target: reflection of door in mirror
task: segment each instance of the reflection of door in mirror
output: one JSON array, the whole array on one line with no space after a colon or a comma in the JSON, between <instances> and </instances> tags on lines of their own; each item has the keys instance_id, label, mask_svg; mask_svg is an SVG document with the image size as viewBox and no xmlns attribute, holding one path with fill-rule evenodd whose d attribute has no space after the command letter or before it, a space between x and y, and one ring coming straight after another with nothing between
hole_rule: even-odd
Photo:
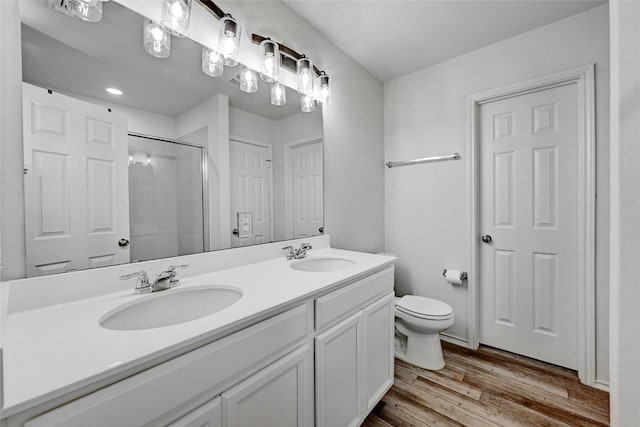
<instances>
[{"instance_id":1,"label":"reflection of door in mirror","mask_svg":"<svg viewBox=\"0 0 640 427\"><path fill-rule=\"evenodd\" d=\"M203 187L203 161L205 154L204 148L183 142L134 134L130 134L128 147L129 153L129 199L131 234L131 258L134 262L203 252L206 248L204 227L206 213L204 208L206 192Z\"/></svg>"},{"instance_id":2,"label":"reflection of door in mirror","mask_svg":"<svg viewBox=\"0 0 640 427\"><path fill-rule=\"evenodd\" d=\"M232 247L244 246L268 242L272 241L271 200L272 191L271 166L271 147L268 143L246 142L230 140L230 173L231 217L234 222L231 239ZM237 213L251 213L243 218L249 217L251 224L242 223L243 216Z\"/></svg>"},{"instance_id":3,"label":"reflection of door in mirror","mask_svg":"<svg viewBox=\"0 0 640 427\"><path fill-rule=\"evenodd\" d=\"M23 84L23 94L25 181L25 220L27 273L28 277L129 262L129 227L126 160L127 121L125 117L107 109L28 84Z\"/></svg>"},{"instance_id":4,"label":"reflection of door in mirror","mask_svg":"<svg viewBox=\"0 0 640 427\"><path fill-rule=\"evenodd\" d=\"M301 238L320 234L323 226L323 146L321 141L313 143L293 146L292 151L293 168L292 181L293 223L293 238Z\"/></svg>"}]
</instances>

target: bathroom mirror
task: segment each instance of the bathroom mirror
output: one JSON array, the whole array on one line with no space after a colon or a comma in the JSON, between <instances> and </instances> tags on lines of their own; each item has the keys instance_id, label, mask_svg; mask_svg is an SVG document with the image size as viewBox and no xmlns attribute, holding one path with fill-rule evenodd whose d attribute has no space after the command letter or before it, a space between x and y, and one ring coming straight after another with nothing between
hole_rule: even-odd
<instances>
[{"instance_id":1,"label":"bathroom mirror","mask_svg":"<svg viewBox=\"0 0 640 427\"><path fill-rule=\"evenodd\" d=\"M201 45L187 38L171 37L169 58L158 58L147 53L143 45L143 17L114 1L103 3L103 19L95 24L68 17L39 1L21 2L25 179L26 268L28 277L236 247L320 234L323 226L322 171L322 115L319 107L313 113L301 113L298 93L287 87L287 103L283 106L270 105L270 84L260 81L258 93L243 93L239 88L239 74L244 66L226 67L221 77L213 78L201 72ZM108 94L107 89L121 90L121 95Z\"/></svg>"}]
</instances>

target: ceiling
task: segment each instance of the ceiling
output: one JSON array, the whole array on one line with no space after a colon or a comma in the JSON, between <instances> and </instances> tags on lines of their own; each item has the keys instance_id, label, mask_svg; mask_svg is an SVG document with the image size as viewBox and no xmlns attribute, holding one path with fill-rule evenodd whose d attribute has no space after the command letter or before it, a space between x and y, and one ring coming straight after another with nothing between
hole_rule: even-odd
<instances>
[{"instance_id":1,"label":"ceiling","mask_svg":"<svg viewBox=\"0 0 640 427\"><path fill-rule=\"evenodd\" d=\"M142 40L143 17L113 1L103 3L103 19L98 23L88 23L70 18L47 7L45 1L26 1L21 4L23 69L23 81L66 93L77 94L168 116L174 117L207 100L217 93L228 95L231 106L274 120L278 120L301 112L296 92L287 88L287 106L275 107L270 104L270 85L259 81L259 93L249 94L240 91L236 77L243 67L225 67L225 74L218 78L209 77L201 71L201 45L187 38L171 37L171 55L164 59L155 58L144 51ZM124 90L123 96L115 97L106 93L105 88L111 86Z\"/></svg>"},{"instance_id":2,"label":"ceiling","mask_svg":"<svg viewBox=\"0 0 640 427\"><path fill-rule=\"evenodd\" d=\"M346 1L316 0L284 0L289 7L380 80L384 82L477 49L606 3L599 0L494 0L490 1L434 0L411 1L407 0Z\"/></svg>"}]
</instances>

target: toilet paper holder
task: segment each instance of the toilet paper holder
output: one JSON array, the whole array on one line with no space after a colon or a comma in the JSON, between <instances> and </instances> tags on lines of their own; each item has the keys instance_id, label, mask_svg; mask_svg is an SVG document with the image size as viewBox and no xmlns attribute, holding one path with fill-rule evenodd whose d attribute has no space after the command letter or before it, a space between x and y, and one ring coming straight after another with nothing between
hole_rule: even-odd
<instances>
[{"instance_id":1,"label":"toilet paper holder","mask_svg":"<svg viewBox=\"0 0 640 427\"><path fill-rule=\"evenodd\" d=\"M461 272L460 274L460 278L462 281L467 280L468 276L467 272ZM445 268L443 271L442 276L445 277L447 272L449 270Z\"/></svg>"}]
</instances>

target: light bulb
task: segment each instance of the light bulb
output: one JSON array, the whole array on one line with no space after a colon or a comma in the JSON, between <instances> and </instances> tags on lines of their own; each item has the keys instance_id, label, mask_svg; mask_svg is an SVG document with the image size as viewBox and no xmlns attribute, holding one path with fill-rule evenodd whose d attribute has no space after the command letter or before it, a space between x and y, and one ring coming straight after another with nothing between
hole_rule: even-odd
<instances>
[{"instance_id":1,"label":"light bulb","mask_svg":"<svg viewBox=\"0 0 640 427\"><path fill-rule=\"evenodd\" d=\"M258 81L256 72L250 69L246 68L240 73L240 89L244 92L249 93L253 93L257 92L258 88Z\"/></svg>"},{"instance_id":2,"label":"light bulb","mask_svg":"<svg viewBox=\"0 0 640 427\"><path fill-rule=\"evenodd\" d=\"M81 19L88 22L97 22L101 21L102 17L102 0L78 0L75 14Z\"/></svg>"},{"instance_id":3,"label":"light bulb","mask_svg":"<svg viewBox=\"0 0 640 427\"><path fill-rule=\"evenodd\" d=\"M286 104L286 87L279 82L273 82L270 93L271 97L271 104L277 106L281 106Z\"/></svg>"},{"instance_id":4,"label":"light bulb","mask_svg":"<svg viewBox=\"0 0 640 427\"><path fill-rule=\"evenodd\" d=\"M163 0L162 5L162 11L160 23L163 27L173 35L180 37L186 37L188 34L190 15L191 5L191 0Z\"/></svg>"},{"instance_id":5,"label":"light bulb","mask_svg":"<svg viewBox=\"0 0 640 427\"><path fill-rule=\"evenodd\" d=\"M279 76L279 59L280 61L279 47L277 43L269 39L265 39L260 43L261 51L261 71L260 76L263 81L270 82L278 81Z\"/></svg>"},{"instance_id":6,"label":"light bulb","mask_svg":"<svg viewBox=\"0 0 640 427\"><path fill-rule=\"evenodd\" d=\"M323 70L319 77L320 82L319 99L323 106L330 105L331 103L331 90L329 81L329 77Z\"/></svg>"},{"instance_id":7,"label":"light bulb","mask_svg":"<svg viewBox=\"0 0 640 427\"><path fill-rule=\"evenodd\" d=\"M298 93L306 95L312 95L313 93L314 79L312 74L313 68L313 64L311 60L303 56L302 58L298 59L297 64L298 86Z\"/></svg>"},{"instance_id":8,"label":"light bulb","mask_svg":"<svg viewBox=\"0 0 640 427\"><path fill-rule=\"evenodd\" d=\"M158 58L167 58L170 54L170 43L171 39L170 34L163 29L160 25L148 19L145 19L143 25L143 42L145 50L150 54Z\"/></svg>"},{"instance_id":9,"label":"light bulb","mask_svg":"<svg viewBox=\"0 0 640 427\"><path fill-rule=\"evenodd\" d=\"M229 66L236 66L238 63L237 59L241 34L240 27L236 20L228 14L221 19L221 26L219 34L218 48L218 52L224 56L224 65Z\"/></svg>"},{"instance_id":10,"label":"light bulb","mask_svg":"<svg viewBox=\"0 0 640 427\"><path fill-rule=\"evenodd\" d=\"M315 111L315 101L312 96L308 95L301 95L300 102L301 100L301 111L304 112L311 112Z\"/></svg>"},{"instance_id":11,"label":"light bulb","mask_svg":"<svg viewBox=\"0 0 640 427\"><path fill-rule=\"evenodd\" d=\"M202 53L202 71L206 74L213 77L219 77L223 75L224 69L224 57L212 49L207 48L203 46Z\"/></svg>"}]
</instances>

